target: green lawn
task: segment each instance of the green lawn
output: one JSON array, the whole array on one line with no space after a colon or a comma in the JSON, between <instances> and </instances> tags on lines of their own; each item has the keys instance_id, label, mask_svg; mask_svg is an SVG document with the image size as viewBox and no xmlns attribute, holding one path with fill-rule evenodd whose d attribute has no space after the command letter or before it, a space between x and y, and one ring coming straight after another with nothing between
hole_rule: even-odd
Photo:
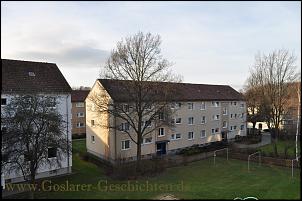
<instances>
[{"instance_id":1,"label":"green lawn","mask_svg":"<svg viewBox=\"0 0 302 201\"><path fill-rule=\"evenodd\" d=\"M250 196L256 197L259 199L300 199L300 174L298 170L295 171L294 179L291 178L291 170L288 168L263 166L259 167L255 164L252 164L251 172L247 173L247 162L236 160L227 160L223 158L217 158L215 168L213 165L213 158L192 163L185 166L181 166L168 169L158 176L143 180L135 181L131 181L131 184L145 184L147 179L153 186L161 184L174 185L183 183L183 189L177 189L175 185L171 191L165 190L159 190L151 192L141 191L132 192L128 191L113 191L107 192L103 190L101 191L97 189L97 184L100 180L104 181L106 180L111 184L127 184L127 181L114 181L105 176L103 169L93 164L84 161L79 158L79 152L85 151L85 140L73 141L73 171L75 174L69 176L52 179L52 183L61 184L67 180L71 183L76 184L92 184L94 188L91 192L84 191L70 192L40 192L36 193L36 198L72 198L117 199L151 199L163 194L169 193L181 199L233 199L237 197L243 198Z\"/></svg>"},{"instance_id":2,"label":"green lawn","mask_svg":"<svg viewBox=\"0 0 302 201\"><path fill-rule=\"evenodd\" d=\"M277 150L279 155L283 156L284 154L284 148L286 145L290 145L289 149L288 150L288 156L290 156L290 158L295 158L295 141L288 141L278 140L277 143ZM266 153L267 154L273 154L274 152L273 148L273 144L269 144L259 148L261 151ZM300 155L300 142L298 142L298 155Z\"/></svg>"}]
</instances>

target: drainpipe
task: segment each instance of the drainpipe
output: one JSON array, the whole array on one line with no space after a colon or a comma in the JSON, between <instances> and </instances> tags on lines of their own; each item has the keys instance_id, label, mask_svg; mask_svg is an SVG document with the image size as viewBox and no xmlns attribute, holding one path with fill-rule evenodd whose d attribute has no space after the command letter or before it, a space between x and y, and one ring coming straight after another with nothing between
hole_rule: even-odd
<instances>
[{"instance_id":1,"label":"drainpipe","mask_svg":"<svg viewBox=\"0 0 302 201\"><path fill-rule=\"evenodd\" d=\"M70 173L70 166L69 157L70 159L69 150L69 138L68 140L69 134L69 128L68 123L69 125L69 121L68 108L69 110L68 105L68 99L69 95L67 95L66 100L66 115L67 121L66 119L67 125L67 134L66 138L67 144L67 161L68 169L68 173Z\"/></svg>"}]
</instances>

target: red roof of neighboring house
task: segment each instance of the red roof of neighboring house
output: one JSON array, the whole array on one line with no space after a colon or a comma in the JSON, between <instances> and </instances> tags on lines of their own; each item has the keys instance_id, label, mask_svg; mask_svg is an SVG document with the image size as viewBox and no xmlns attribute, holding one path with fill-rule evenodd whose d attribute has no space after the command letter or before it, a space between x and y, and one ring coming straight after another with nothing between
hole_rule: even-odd
<instances>
[{"instance_id":1,"label":"red roof of neighboring house","mask_svg":"<svg viewBox=\"0 0 302 201\"><path fill-rule=\"evenodd\" d=\"M1 92L8 93L66 93L66 92L70 93L72 89L59 69L57 65L53 63L49 63L28 61L2 59L2 87Z\"/></svg>"},{"instance_id":2,"label":"red roof of neighboring house","mask_svg":"<svg viewBox=\"0 0 302 201\"><path fill-rule=\"evenodd\" d=\"M91 90L73 90L71 94L71 102L84 102L87 96L90 91Z\"/></svg>"}]
</instances>

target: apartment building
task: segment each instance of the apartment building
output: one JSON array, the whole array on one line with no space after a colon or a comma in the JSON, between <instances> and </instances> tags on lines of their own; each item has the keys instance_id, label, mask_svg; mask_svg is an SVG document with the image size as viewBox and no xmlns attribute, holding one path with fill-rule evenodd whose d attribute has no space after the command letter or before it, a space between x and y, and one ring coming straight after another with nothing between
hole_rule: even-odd
<instances>
[{"instance_id":1,"label":"apartment building","mask_svg":"<svg viewBox=\"0 0 302 201\"><path fill-rule=\"evenodd\" d=\"M20 95L33 94L49 96L54 98L58 104L54 107L62 116L65 123L63 126L65 130L66 140L71 140L71 88L56 64L52 63L13 60L1 59L2 63L2 78L1 101L1 111L7 106L14 97ZM61 166L55 166L49 167L48 165L44 165L38 168L37 174L36 178L40 178L69 173L71 172L72 162L72 155L70 154L67 156L63 156L60 162ZM8 173L5 167L2 167L2 180L6 180L8 182L19 182L24 180L22 173L18 171ZM49 150L49 160L53 160L56 158L58 150ZM6 125L1 124L1 132L5 132ZM1 117L5 117L1 114Z\"/></svg>"},{"instance_id":2,"label":"apartment building","mask_svg":"<svg viewBox=\"0 0 302 201\"><path fill-rule=\"evenodd\" d=\"M148 157L155 154L172 154L181 149L195 145L206 146L213 142L224 140L232 140L237 135L246 136L246 104L241 94L229 86L223 85L209 85L199 84L173 83L173 87L180 91L182 95L175 101L171 102L171 110L173 110L173 121L176 126L158 128L143 139L142 150L142 158ZM118 159L136 160L136 145L124 131L111 128L117 125L125 126L125 122L119 118L114 117L108 113L100 116L93 110L87 108L94 108L94 103L89 97L93 94L97 94L101 97L106 97L113 102L122 102L127 94L119 87L123 83L118 80L99 79L95 83L86 99L86 146L88 152L108 161L114 162ZM106 121L107 127L97 125ZM131 136L135 138L135 134L131 132ZM151 121L150 128L154 125Z\"/></svg>"},{"instance_id":3,"label":"apartment building","mask_svg":"<svg viewBox=\"0 0 302 201\"><path fill-rule=\"evenodd\" d=\"M85 135L86 133L86 117L85 100L90 90L73 90L71 94L72 112L72 135Z\"/></svg>"}]
</instances>

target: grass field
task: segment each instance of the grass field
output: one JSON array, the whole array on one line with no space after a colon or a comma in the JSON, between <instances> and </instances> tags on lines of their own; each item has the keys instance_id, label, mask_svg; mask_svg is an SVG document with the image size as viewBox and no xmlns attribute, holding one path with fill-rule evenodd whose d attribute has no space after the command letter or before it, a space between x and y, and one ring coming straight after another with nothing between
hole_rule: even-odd
<instances>
[{"instance_id":1,"label":"grass field","mask_svg":"<svg viewBox=\"0 0 302 201\"><path fill-rule=\"evenodd\" d=\"M282 156L284 155L284 148L286 144L290 145L289 149L288 150L288 155L290 158L294 158L295 156L295 141L288 141L278 140L277 143L277 150L279 155ZM259 148L261 151L266 153L267 154L272 154L274 153L273 148L273 144L269 144ZM300 142L298 142L298 155L300 155Z\"/></svg>"},{"instance_id":2,"label":"grass field","mask_svg":"<svg viewBox=\"0 0 302 201\"><path fill-rule=\"evenodd\" d=\"M247 163L239 160L230 160L228 161L224 158L216 158L216 167L213 166L213 158L191 163L185 166L181 166L168 169L160 175L151 178L135 181L131 181L131 184L146 184L146 180L153 186L161 184L168 186L174 185L172 189L152 191L147 192L143 189L135 192L118 190L119 191L104 191L104 185L101 189L97 189L97 185L100 180L104 182L106 181L111 184L125 185L128 181L114 181L104 175L104 169L93 164L80 159L79 153L85 151L85 140L73 141L73 175L52 179L52 184L65 184L67 179L69 183L78 184L92 184L94 189L92 191L60 192L37 192L35 198L50 198L54 199L58 198L113 199L152 199L167 193L171 194L180 199L233 199L237 197L243 198L250 196L256 197L259 199L300 199L300 172L296 169L294 179L291 178L291 171L289 168L261 166L259 168L256 164L252 164L251 172L247 173ZM20 196L26 197L27 193Z\"/></svg>"}]
</instances>

